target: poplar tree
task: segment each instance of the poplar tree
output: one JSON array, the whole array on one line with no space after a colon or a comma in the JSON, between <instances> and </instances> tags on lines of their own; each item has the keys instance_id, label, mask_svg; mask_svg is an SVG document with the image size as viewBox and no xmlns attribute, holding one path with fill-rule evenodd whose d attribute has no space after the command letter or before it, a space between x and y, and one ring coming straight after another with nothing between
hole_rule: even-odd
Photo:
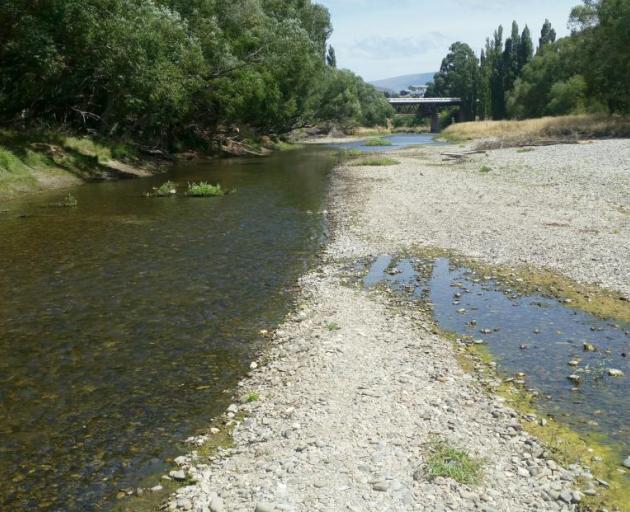
<instances>
[{"instance_id":1,"label":"poplar tree","mask_svg":"<svg viewBox=\"0 0 630 512\"><path fill-rule=\"evenodd\" d=\"M541 35L539 39L539 44L537 54L541 53L546 45L556 42L556 31L552 27L550 22L547 18L541 30Z\"/></svg>"},{"instance_id":2,"label":"poplar tree","mask_svg":"<svg viewBox=\"0 0 630 512\"><path fill-rule=\"evenodd\" d=\"M520 75L524 66L532 59L533 55L533 43L530 31L527 25L526 25L521 35L520 44L518 48L518 68L517 75L521 76Z\"/></svg>"},{"instance_id":3,"label":"poplar tree","mask_svg":"<svg viewBox=\"0 0 630 512\"><path fill-rule=\"evenodd\" d=\"M336 54L334 48L330 46L327 53L326 58L327 65L333 68L336 68L337 66Z\"/></svg>"},{"instance_id":4,"label":"poplar tree","mask_svg":"<svg viewBox=\"0 0 630 512\"><path fill-rule=\"evenodd\" d=\"M491 111L493 119L501 119L505 118L506 112L504 88L504 68L502 59L503 49L503 27L499 26L495 32L490 56L491 68L490 86L491 94Z\"/></svg>"}]
</instances>

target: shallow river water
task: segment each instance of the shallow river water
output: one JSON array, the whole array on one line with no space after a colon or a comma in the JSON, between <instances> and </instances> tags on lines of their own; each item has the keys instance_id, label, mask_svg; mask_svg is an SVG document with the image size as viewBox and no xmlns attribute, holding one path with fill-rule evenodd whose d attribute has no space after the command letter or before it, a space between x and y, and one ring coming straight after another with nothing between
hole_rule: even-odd
<instances>
[{"instance_id":1,"label":"shallow river water","mask_svg":"<svg viewBox=\"0 0 630 512\"><path fill-rule=\"evenodd\" d=\"M514 290L507 289L495 280L453 264L447 259L427 260L412 258L397 259L384 255L372 262L363 283L369 287L383 282L400 293L431 304L436 321L441 328L486 345L497 361L499 372L509 376L524 372L525 385L539 393L539 405L546 413L584 433L596 433L600 439L619 447L619 463L630 451L630 360L627 356L630 351L630 325L605 320L571 308L552 298L539 295L524 295ZM609 376L609 369L622 370L624 377ZM584 351L584 344L591 344L596 351ZM579 376L579 384L568 379L571 375Z\"/></svg>"},{"instance_id":2,"label":"shallow river water","mask_svg":"<svg viewBox=\"0 0 630 512\"><path fill-rule=\"evenodd\" d=\"M295 281L313 261L326 229L322 209L335 154L321 147L278 154L262 159L238 159L182 164L168 174L150 179L84 185L71 191L78 200L78 208L55 208L49 204L60 201L68 191L50 193L2 206L10 210L0 216L0 510L45 510L82 511L107 509L118 489L135 486L144 477L170 469L168 459L183 452L181 441L208 424L210 419L229 404L231 390L263 343L257 333L279 322L290 306ZM222 198L144 198L144 194L168 178L184 185L191 180L207 180L238 191Z\"/></svg>"}]
</instances>

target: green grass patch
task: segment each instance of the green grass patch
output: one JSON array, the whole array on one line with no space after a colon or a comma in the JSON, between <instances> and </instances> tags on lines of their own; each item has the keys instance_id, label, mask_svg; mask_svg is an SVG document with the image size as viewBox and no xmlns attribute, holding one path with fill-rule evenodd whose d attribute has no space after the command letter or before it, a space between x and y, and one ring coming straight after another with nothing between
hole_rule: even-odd
<instances>
[{"instance_id":1,"label":"green grass patch","mask_svg":"<svg viewBox=\"0 0 630 512\"><path fill-rule=\"evenodd\" d=\"M350 148L348 149L344 149L340 150L337 152L337 156L344 159L351 159L360 157L364 155L366 153L359 149L355 148Z\"/></svg>"},{"instance_id":2,"label":"green grass patch","mask_svg":"<svg viewBox=\"0 0 630 512\"><path fill-rule=\"evenodd\" d=\"M388 157L380 156L376 156L372 157L369 157L353 162L352 166L389 166L398 165L400 162L394 159Z\"/></svg>"},{"instance_id":3,"label":"green grass patch","mask_svg":"<svg viewBox=\"0 0 630 512\"><path fill-rule=\"evenodd\" d=\"M258 393L253 392L249 394L245 397L246 402L251 403L256 402L260 400L260 397Z\"/></svg>"},{"instance_id":4,"label":"green grass patch","mask_svg":"<svg viewBox=\"0 0 630 512\"><path fill-rule=\"evenodd\" d=\"M389 140L384 138L378 137L377 138L373 138L368 140L363 143L364 146L371 147L391 146L394 144Z\"/></svg>"},{"instance_id":5,"label":"green grass patch","mask_svg":"<svg viewBox=\"0 0 630 512\"><path fill-rule=\"evenodd\" d=\"M177 186L173 181L168 181L157 187L153 188L152 192L147 193L147 197L168 197L173 196L177 194Z\"/></svg>"},{"instance_id":6,"label":"green grass patch","mask_svg":"<svg viewBox=\"0 0 630 512\"><path fill-rule=\"evenodd\" d=\"M470 456L468 452L449 445L446 441L437 439L432 441L428 445L429 453L425 468L427 479L431 481L438 477L450 478L462 484L473 485L478 483L481 479L483 462Z\"/></svg>"},{"instance_id":7,"label":"green grass patch","mask_svg":"<svg viewBox=\"0 0 630 512\"><path fill-rule=\"evenodd\" d=\"M0 196L10 197L23 192L31 192L47 188L64 187L76 183L76 178L86 180L103 177L103 169L101 164L113 161L133 160L137 163L141 162L132 146L122 141L75 136L62 131L45 130L23 131L0 129Z\"/></svg>"},{"instance_id":8,"label":"green grass patch","mask_svg":"<svg viewBox=\"0 0 630 512\"><path fill-rule=\"evenodd\" d=\"M188 183L188 189L186 195L190 197L214 197L226 195L226 191L222 189L221 184L213 185L207 182L199 182L197 183Z\"/></svg>"},{"instance_id":9,"label":"green grass patch","mask_svg":"<svg viewBox=\"0 0 630 512\"><path fill-rule=\"evenodd\" d=\"M481 173L488 173L492 171L492 170L493 169L488 166L485 165L481 167L480 170Z\"/></svg>"},{"instance_id":10,"label":"green grass patch","mask_svg":"<svg viewBox=\"0 0 630 512\"><path fill-rule=\"evenodd\" d=\"M337 323L333 322L330 322L326 324L326 329L327 327L328 331L332 332L340 330L341 328Z\"/></svg>"}]
</instances>

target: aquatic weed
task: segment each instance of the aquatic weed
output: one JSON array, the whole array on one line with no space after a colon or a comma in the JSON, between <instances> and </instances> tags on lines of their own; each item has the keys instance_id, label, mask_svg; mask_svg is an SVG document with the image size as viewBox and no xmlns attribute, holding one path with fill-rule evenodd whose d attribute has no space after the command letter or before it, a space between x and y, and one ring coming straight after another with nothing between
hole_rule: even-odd
<instances>
[{"instance_id":1,"label":"aquatic weed","mask_svg":"<svg viewBox=\"0 0 630 512\"><path fill-rule=\"evenodd\" d=\"M365 141L363 145L369 147L391 146L394 144L389 140L384 138L378 138L373 138L366 141Z\"/></svg>"},{"instance_id":2,"label":"aquatic weed","mask_svg":"<svg viewBox=\"0 0 630 512\"><path fill-rule=\"evenodd\" d=\"M226 191L223 190L220 184L214 185L207 182L200 182L198 183L188 183L188 190L185 194L190 197L214 197L226 195Z\"/></svg>"}]
</instances>

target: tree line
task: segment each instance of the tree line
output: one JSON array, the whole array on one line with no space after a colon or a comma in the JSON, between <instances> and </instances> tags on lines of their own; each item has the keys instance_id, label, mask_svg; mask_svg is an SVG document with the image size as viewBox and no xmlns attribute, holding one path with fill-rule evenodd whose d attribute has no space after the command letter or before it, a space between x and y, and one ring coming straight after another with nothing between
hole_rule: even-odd
<instances>
[{"instance_id":1,"label":"tree line","mask_svg":"<svg viewBox=\"0 0 630 512\"><path fill-rule=\"evenodd\" d=\"M332 31L328 9L308 0L4 0L0 7L0 124L19 127L64 126L112 137L126 137L169 145L200 141L225 127L246 125L259 133L279 134L311 124L329 122L343 126L384 124L391 109L381 94L351 72L337 69L335 53L326 45Z\"/></svg>"},{"instance_id":2,"label":"tree line","mask_svg":"<svg viewBox=\"0 0 630 512\"><path fill-rule=\"evenodd\" d=\"M570 35L559 39L550 22L546 20L542 28L536 49L528 26L521 32L516 21L512 23L511 32L506 39L501 25L486 42L478 57L467 43L457 42L451 46L427 92L430 97L448 96L462 98L463 115L467 120L482 119L528 118L577 113L595 113L626 114L630 113L630 16L630 0L586 0L572 10L569 19Z\"/></svg>"}]
</instances>

